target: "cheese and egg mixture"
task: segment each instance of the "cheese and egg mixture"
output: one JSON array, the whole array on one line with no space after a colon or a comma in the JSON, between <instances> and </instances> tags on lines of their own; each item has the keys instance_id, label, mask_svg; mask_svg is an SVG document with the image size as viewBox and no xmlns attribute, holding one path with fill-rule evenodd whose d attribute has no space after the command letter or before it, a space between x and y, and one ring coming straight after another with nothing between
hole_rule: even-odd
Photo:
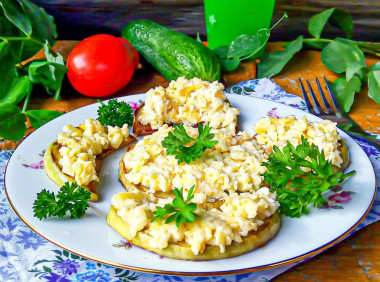
<instances>
[{"instance_id":1,"label":"cheese and egg mixture","mask_svg":"<svg viewBox=\"0 0 380 282\"><path fill-rule=\"evenodd\" d=\"M62 166L62 172L75 178L76 183L79 185L86 185L93 181L98 182L99 180L96 171L96 155L101 154L104 150L111 149L117 149L123 141L127 140L129 135L128 124L124 124L122 128L115 126L110 126L104 127L99 121L91 119L86 119L84 125L80 125L79 127L74 127L70 125L65 125L63 128L63 133L58 134L57 142L61 145L59 152L61 156L59 159L59 165Z\"/></svg>"},{"instance_id":2,"label":"cheese and egg mixture","mask_svg":"<svg viewBox=\"0 0 380 282\"><path fill-rule=\"evenodd\" d=\"M183 188L186 192L195 184L194 202L199 203L208 202L213 198L217 198L238 192L245 192L256 190L262 185L263 179L260 175L267 169L260 164L266 157L264 151L257 144L255 140L244 131L237 134L228 130L211 130L215 135L213 140L219 140L213 149L208 149L201 158L188 164L184 163L179 164L174 155L167 155L166 150L161 144L164 139L173 128L163 124L158 131L138 142L133 149L125 153L123 160L127 173L125 175L126 180L135 185L142 185L148 189L149 193L162 192L171 192L176 188ZM193 138L198 136L198 128L185 126L187 133Z\"/></svg>"},{"instance_id":3,"label":"cheese and egg mixture","mask_svg":"<svg viewBox=\"0 0 380 282\"><path fill-rule=\"evenodd\" d=\"M235 132L237 124L237 117L240 113L240 110L233 107L228 101L223 91L224 85L216 81L212 82L204 81L198 78L194 78L189 80L184 77L179 77L176 81L172 80L167 88L160 86L150 90L146 93L147 97L143 108L139 117L139 121L144 125L150 124L153 129L157 129L164 124L181 123L191 126L202 122L207 123L214 129L227 128Z\"/></svg>"},{"instance_id":4,"label":"cheese and egg mixture","mask_svg":"<svg viewBox=\"0 0 380 282\"><path fill-rule=\"evenodd\" d=\"M133 193L121 193L117 194L112 197L112 205L116 210L118 216L125 222L129 224L124 227L128 229L128 236L127 240L132 240L137 236L138 232L143 232L148 235L149 240L145 240L146 247L156 249L165 249L170 243L185 242L190 246L193 255L201 254L205 249L207 245L219 247L220 253L224 253L226 246L230 245L234 242L239 243L243 242L242 237L246 236L252 231L257 231L259 227L263 224L265 219L270 217L277 211L279 204L275 199L275 195L270 192L268 188L264 187L254 191L226 196L220 199L223 203L220 207L207 210L203 209L198 205L194 222L184 222L178 228L174 222L165 225L165 219L151 222L156 206L162 207L167 203L172 202L173 198L163 199L158 199L153 196L142 195L138 192L135 198L125 196Z\"/></svg>"},{"instance_id":5,"label":"cheese and egg mixture","mask_svg":"<svg viewBox=\"0 0 380 282\"><path fill-rule=\"evenodd\" d=\"M327 160L331 161L333 165L340 167L344 163L339 149L341 137L339 136L336 123L329 120L325 120L318 122L311 122L307 120L305 116L299 119L292 115L282 118L277 118L269 117L261 118L254 126L254 130L257 134L256 139L258 144L262 145L269 152L271 152L274 145L281 149L286 145L288 140L295 147L301 143L301 136L303 135L309 142L318 146L319 150L323 150Z\"/></svg>"}]
</instances>

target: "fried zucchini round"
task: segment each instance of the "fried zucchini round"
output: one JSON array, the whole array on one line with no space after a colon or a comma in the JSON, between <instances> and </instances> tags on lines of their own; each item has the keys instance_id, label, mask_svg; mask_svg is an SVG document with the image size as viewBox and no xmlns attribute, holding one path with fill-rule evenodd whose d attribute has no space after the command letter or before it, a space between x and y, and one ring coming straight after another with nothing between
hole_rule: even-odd
<instances>
[{"instance_id":1,"label":"fried zucchini round","mask_svg":"<svg viewBox=\"0 0 380 282\"><path fill-rule=\"evenodd\" d=\"M65 182L76 182L74 178L67 174L62 171L62 167L59 163L59 159L61 158L61 154L59 152L61 145L57 141L53 141L47 149L44 154L44 168L49 178L53 180L59 187L63 186ZM87 185L80 185L84 188L91 192L91 196L90 201L98 201L98 195L96 189L97 182L92 181ZM117 150L113 148L108 148L110 149L105 150L99 155L96 156L96 171L99 171L102 159ZM127 140L125 140L120 144L119 148L122 148L135 141L136 139L133 135L129 135Z\"/></svg>"},{"instance_id":2,"label":"fried zucchini round","mask_svg":"<svg viewBox=\"0 0 380 282\"><path fill-rule=\"evenodd\" d=\"M144 106L145 102L144 102L135 110L134 114L133 127L132 125L133 130L133 134L136 136L140 136L149 135L157 131L157 129L153 129L150 124L147 124L145 125L140 122L139 117L141 115L141 111ZM236 134L239 131L239 127L237 122L235 129ZM228 101L232 108L233 107L231 103ZM196 124L193 126L197 126Z\"/></svg>"},{"instance_id":3,"label":"fried zucchini round","mask_svg":"<svg viewBox=\"0 0 380 282\"><path fill-rule=\"evenodd\" d=\"M130 233L128 223L124 221L118 216L115 208L112 205L107 216L107 223L129 242L135 245L143 248L163 256L176 259L200 261L203 260L211 260L235 257L251 251L259 247L264 245L269 241L276 236L281 226L281 220L280 216L277 212L270 217L265 219L263 224L259 227L257 231L250 231L247 236L242 236L243 242L239 243L234 242L230 245L225 246L225 252L221 253L218 246L207 245L203 253L195 255L192 251L190 245L183 241L175 243L170 243L165 249L152 248L148 242L153 238L141 230L133 237Z\"/></svg>"}]
</instances>

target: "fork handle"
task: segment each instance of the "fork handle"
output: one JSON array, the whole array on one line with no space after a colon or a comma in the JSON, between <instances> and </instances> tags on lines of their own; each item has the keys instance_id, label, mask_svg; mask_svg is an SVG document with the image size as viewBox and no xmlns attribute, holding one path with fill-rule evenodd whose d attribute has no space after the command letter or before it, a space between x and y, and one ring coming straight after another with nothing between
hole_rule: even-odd
<instances>
[{"instance_id":1,"label":"fork handle","mask_svg":"<svg viewBox=\"0 0 380 282\"><path fill-rule=\"evenodd\" d=\"M351 131L347 131L345 132L351 136L361 139L365 140L372 145L380 152L380 141L372 137L368 136L364 136L360 134Z\"/></svg>"}]
</instances>

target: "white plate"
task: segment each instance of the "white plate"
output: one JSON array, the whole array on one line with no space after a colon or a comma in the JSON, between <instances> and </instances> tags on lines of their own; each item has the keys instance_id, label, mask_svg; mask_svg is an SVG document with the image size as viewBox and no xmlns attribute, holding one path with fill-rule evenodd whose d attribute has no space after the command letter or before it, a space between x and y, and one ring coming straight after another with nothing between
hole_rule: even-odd
<instances>
[{"instance_id":1,"label":"white plate","mask_svg":"<svg viewBox=\"0 0 380 282\"><path fill-rule=\"evenodd\" d=\"M118 233L108 226L104 218L88 210L86 217L79 219L61 219L51 218L41 221L34 217L32 206L38 192L45 188L51 191L58 191L57 185L47 177L43 169L35 170L23 167L23 163L35 163L41 160L40 153L52 143L65 124L79 125L87 118L96 118L98 104L93 104L68 113L51 121L34 132L23 141L14 152L8 164L5 177L6 191L10 203L18 215L30 228L49 241L75 254L106 264L129 269L154 273L180 275L208 275L240 273L264 269L302 260L324 250L347 236L367 214L375 197L375 176L371 163L362 149L345 133L339 132L347 142L350 154L351 163L347 171L354 169L358 172L344 184L345 189L356 192L349 203L343 205L344 209L315 210L299 219L283 218L282 227L278 235L265 246L243 255L234 258L210 261L197 262L176 260L162 257L135 246L130 249L112 247L123 239ZM260 118L265 116L273 108L277 108L277 112L280 116L295 115L299 117L306 115L309 120L319 120L318 118L291 107L266 100L236 95L228 95L229 99L234 106L241 109L240 128L252 132L252 125ZM92 205L106 214L110 206L110 198L114 194L125 190L118 180L118 164L124 150L120 150L105 159L100 172L101 180L99 187L100 201ZM140 99L146 99L144 94L125 97L121 100L136 102Z\"/></svg>"}]
</instances>

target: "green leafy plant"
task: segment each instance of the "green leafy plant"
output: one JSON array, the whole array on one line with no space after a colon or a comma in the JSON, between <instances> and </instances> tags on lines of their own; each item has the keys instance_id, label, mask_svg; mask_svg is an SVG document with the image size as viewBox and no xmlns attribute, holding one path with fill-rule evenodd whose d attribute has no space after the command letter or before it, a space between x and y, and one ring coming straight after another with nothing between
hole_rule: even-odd
<instances>
[{"instance_id":1,"label":"green leafy plant","mask_svg":"<svg viewBox=\"0 0 380 282\"><path fill-rule=\"evenodd\" d=\"M273 148L274 152L269 155L268 162L262 163L268 169L263 175L265 180L270 185L272 192L277 192L277 199L280 204L280 212L291 217L299 217L303 214L308 214L310 204L314 207L325 207L328 203L324 196L326 191L331 191L348 177L355 173L355 170L345 174L334 171L331 161L326 161L323 151L319 151L318 147L313 144L309 144L305 137L302 135L301 142L296 148L288 141L286 146L281 150L275 146ZM304 171L307 167L312 171ZM310 157L310 161L306 160L305 157Z\"/></svg>"},{"instance_id":2,"label":"green leafy plant","mask_svg":"<svg viewBox=\"0 0 380 282\"><path fill-rule=\"evenodd\" d=\"M34 216L41 220L41 219L53 216L57 216L60 218L64 217L69 211L71 218L80 218L85 214L85 210L89 207L88 201L91 197L91 193L87 190L79 186L75 183L66 182L61 188L57 195L44 189L39 193L37 195L37 199L34 201L33 206Z\"/></svg>"},{"instance_id":3,"label":"green leafy plant","mask_svg":"<svg viewBox=\"0 0 380 282\"><path fill-rule=\"evenodd\" d=\"M299 36L297 39L292 42L282 51L277 51L273 53L266 53L262 56L258 65L258 77L271 77L276 74L278 74L291 59L297 53L302 49L303 43L303 36Z\"/></svg>"},{"instance_id":4,"label":"green leafy plant","mask_svg":"<svg viewBox=\"0 0 380 282\"><path fill-rule=\"evenodd\" d=\"M133 115L134 111L133 111L131 106L126 103L122 101L118 101L114 99L109 100L107 105L102 102L99 98L98 101L101 105L97 111L98 116L97 120L103 125L108 126L106 125L122 127L125 124L132 125L133 121Z\"/></svg>"},{"instance_id":5,"label":"green leafy plant","mask_svg":"<svg viewBox=\"0 0 380 282\"><path fill-rule=\"evenodd\" d=\"M199 135L195 138L190 137L182 124L173 124L174 132L169 132L168 136L165 137L162 143L162 146L167 149L166 152L168 154L175 155L175 157L178 161L179 164L185 162L189 164L202 156L204 152L208 149L212 149L218 142L218 140L212 141L214 134L210 133L211 127L207 123L203 128L202 124L198 124L198 131Z\"/></svg>"},{"instance_id":6,"label":"green leafy plant","mask_svg":"<svg viewBox=\"0 0 380 282\"><path fill-rule=\"evenodd\" d=\"M196 215L193 211L197 208L197 203L190 203L190 200L194 198L193 192L194 188L194 184L190 189L188 193L186 201L184 201L183 196L183 187L179 191L176 187L174 190L175 197L171 204L166 204L163 208L156 205L156 211L154 211L154 215L152 221L156 221L158 219L163 219L164 216L168 215L167 219L165 220L165 224L171 223L171 222L175 221L176 226L179 227L182 222L193 222Z\"/></svg>"},{"instance_id":7,"label":"green leafy plant","mask_svg":"<svg viewBox=\"0 0 380 282\"><path fill-rule=\"evenodd\" d=\"M37 128L46 122L62 114L56 111L40 110L27 110L32 90L35 84L39 84L43 86L49 94L53 95L58 100L60 96L62 81L67 70L60 54L55 54L50 47L54 44L54 40L57 36L56 27L52 16L48 15L43 9L26 0L2 0L0 4L0 71L1 75L0 84L0 135L5 139L17 141L23 138L26 131L25 121L27 116L33 127ZM23 62L37 53L42 48L45 53L46 59L37 60L26 63ZM23 105L20 109L17 105L23 101Z\"/></svg>"},{"instance_id":8,"label":"green leafy plant","mask_svg":"<svg viewBox=\"0 0 380 282\"><path fill-rule=\"evenodd\" d=\"M313 16L308 23L308 29L313 38L303 38L299 37L294 41L285 44L285 50L263 55L258 66L258 77L270 77L280 73L285 65L289 62L292 57L302 49L313 49L322 50L321 59L326 67L342 76L333 82L332 87L336 95L339 102L345 111L349 112L354 102L354 97L363 87L366 83L369 89L368 96L380 104L380 67L377 63L372 67L368 68L365 59L364 53L370 54L380 57L380 43L370 43L352 40L353 32L353 25L351 15L346 11L339 8L332 8ZM338 38L334 39L320 38L327 23L340 28L344 33L347 38Z\"/></svg>"},{"instance_id":9,"label":"green leafy plant","mask_svg":"<svg viewBox=\"0 0 380 282\"><path fill-rule=\"evenodd\" d=\"M350 14L346 11L340 8L331 8L315 15L311 17L308 23L308 30L312 38L307 38L300 36L293 41L284 44L285 49L271 53L262 52L273 28L260 30L256 36L244 34L239 36L228 46L223 46L215 49L214 51L218 56L224 71L231 71L237 68L241 61L247 59L260 59L257 78L270 77L278 75L297 53L303 49L313 49L322 50L321 59L328 69L343 75L332 83L332 87L336 94L338 100L346 112L349 112L354 101L354 95L362 89L364 84L368 85L368 96L380 104L380 62L369 68L366 63L364 53L370 54L380 57L380 43L370 43L352 40L353 32L353 23ZM335 26L342 30L346 38L327 39L321 37L324 29L327 24Z\"/></svg>"},{"instance_id":10,"label":"green leafy plant","mask_svg":"<svg viewBox=\"0 0 380 282\"><path fill-rule=\"evenodd\" d=\"M264 51L266 44L268 41L272 30L284 19L289 16L284 12L284 16L275 24L270 28L264 28L259 30L256 35L252 35L244 34L239 36L228 46L222 46L217 48L213 50L218 57L222 67L222 71L232 71L237 68L241 61L246 60L251 60L259 57Z\"/></svg>"}]
</instances>

